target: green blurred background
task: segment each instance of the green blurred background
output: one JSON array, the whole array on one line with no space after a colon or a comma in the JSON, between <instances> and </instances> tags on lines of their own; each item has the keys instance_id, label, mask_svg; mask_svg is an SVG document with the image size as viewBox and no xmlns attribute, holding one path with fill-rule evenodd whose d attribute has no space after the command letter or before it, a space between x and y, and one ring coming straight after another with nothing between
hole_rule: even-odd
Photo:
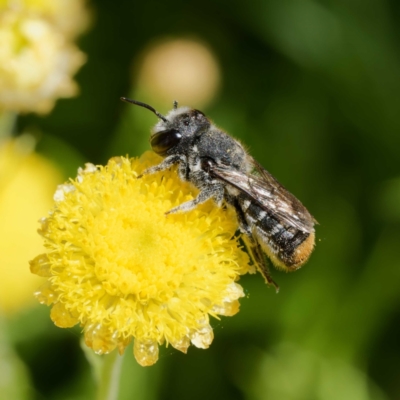
<instances>
[{"instance_id":1,"label":"green blurred background","mask_svg":"<svg viewBox=\"0 0 400 400\"><path fill-rule=\"evenodd\" d=\"M400 86L399 29L400 3L396 0L338 0L334 1L276 0L131 1L91 0L92 25L77 43L88 59L75 78L81 88L79 97L59 101L51 114L42 117L31 113L18 119L18 131L36 132L38 153L58 164L67 180L84 161L103 164L113 155L139 155L149 148L149 132L156 119L149 111L120 102L119 96L130 96L152 104L164 115L175 100L202 110L218 125L247 145L252 155L304 203L318 221L316 249L308 264L294 274L272 271L281 288L279 295L265 285L260 275L241 278L247 297L242 300L240 314L213 322L215 339L208 351L191 347L187 355L164 348L156 365L145 369L137 365L130 350L125 354L119 399L205 399L328 400L400 399L400 259L398 254L400 246ZM7 372L13 376L15 392L4 399L94 399L95 383L79 342L81 332L53 327L47 306L35 306L8 317L2 322L4 335L2 376ZM161 75L167 59L148 58L164 45L180 43L201 47L211 61L194 63L193 94L190 81L185 90L173 91L185 72L175 66L159 88L152 73ZM195 92L210 87L205 95Z\"/></svg>"}]
</instances>

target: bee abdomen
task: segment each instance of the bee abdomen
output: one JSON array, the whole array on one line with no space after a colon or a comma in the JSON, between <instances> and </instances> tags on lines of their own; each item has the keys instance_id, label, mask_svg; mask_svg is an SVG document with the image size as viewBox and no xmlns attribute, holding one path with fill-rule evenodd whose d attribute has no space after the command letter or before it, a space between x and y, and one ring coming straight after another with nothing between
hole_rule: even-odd
<instances>
[{"instance_id":1,"label":"bee abdomen","mask_svg":"<svg viewBox=\"0 0 400 400\"><path fill-rule=\"evenodd\" d=\"M292 271L301 267L308 259L313 249L314 245L315 237L314 233L304 232L293 227L288 227L275 216L269 213L253 202L243 196L239 201L245 216L245 218L250 227L254 237L267 255L276 266L288 271Z\"/></svg>"}]
</instances>

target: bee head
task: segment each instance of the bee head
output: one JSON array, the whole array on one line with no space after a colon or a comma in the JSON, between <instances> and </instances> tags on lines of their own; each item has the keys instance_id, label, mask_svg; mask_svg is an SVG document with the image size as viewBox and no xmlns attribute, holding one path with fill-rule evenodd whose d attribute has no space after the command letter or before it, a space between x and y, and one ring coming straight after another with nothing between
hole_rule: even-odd
<instances>
[{"instance_id":1,"label":"bee head","mask_svg":"<svg viewBox=\"0 0 400 400\"><path fill-rule=\"evenodd\" d=\"M200 111L195 109L191 109L187 107L182 107L178 108L178 104L175 100L173 109L165 116L156 111L153 107L141 102L123 97L121 97L121 100L146 108L153 112L160 120L153 129L150 141L153 150L158 154L162 156L165 156L174 152L176 147L184 140L200 134L210 126L210 122L206 116Z\"/></svg>"}]
</instances>

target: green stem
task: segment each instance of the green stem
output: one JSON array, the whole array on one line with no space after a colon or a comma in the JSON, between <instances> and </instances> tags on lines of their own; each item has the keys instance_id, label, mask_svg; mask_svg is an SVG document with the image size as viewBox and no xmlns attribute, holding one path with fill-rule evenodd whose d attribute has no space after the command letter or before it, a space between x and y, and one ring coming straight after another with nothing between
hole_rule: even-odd
<instances>
[{"instance_id":1,"label":"green stem","mask_svg":"<svg viewBox=\"0 0 400 400\"><path fill-rule=\"evenodd\" d=\"M120 375L123 357L119 355L117 350L115 350L107 355L103 356L103 361L99 378L98 385L97 400L117 400L118 398Z\"/></svg>"}]
</instances>

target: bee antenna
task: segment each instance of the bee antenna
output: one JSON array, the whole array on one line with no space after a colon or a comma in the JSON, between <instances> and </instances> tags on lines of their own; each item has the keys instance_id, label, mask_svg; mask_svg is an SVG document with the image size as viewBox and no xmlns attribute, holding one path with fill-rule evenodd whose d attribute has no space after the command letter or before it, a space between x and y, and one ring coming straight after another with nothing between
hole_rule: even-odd
<instances>
[{"instance_id":1,"label":"bee antenna","mask_svg":"<svg viewBox=\"0 0 400 400\"><path fill-rule=\"evenodd\" d=\"M173 109L176 110L178 106L178 103L175 99L173 102Z\"/></svg>"},{"instance_id":2,"label":"bee antenna","mask_svg":"<svg viewBox=\"0 0 400 400\"><path fill-rule=\"evenodd\" d=\"M143 107L148 109L153 112L156 116L165 122L168 122L168 120L161 114L148 104L138 101L134 100L124 97L120 97L121 100L125 102L126 102Z\"/></svg>"}]
</instances>

